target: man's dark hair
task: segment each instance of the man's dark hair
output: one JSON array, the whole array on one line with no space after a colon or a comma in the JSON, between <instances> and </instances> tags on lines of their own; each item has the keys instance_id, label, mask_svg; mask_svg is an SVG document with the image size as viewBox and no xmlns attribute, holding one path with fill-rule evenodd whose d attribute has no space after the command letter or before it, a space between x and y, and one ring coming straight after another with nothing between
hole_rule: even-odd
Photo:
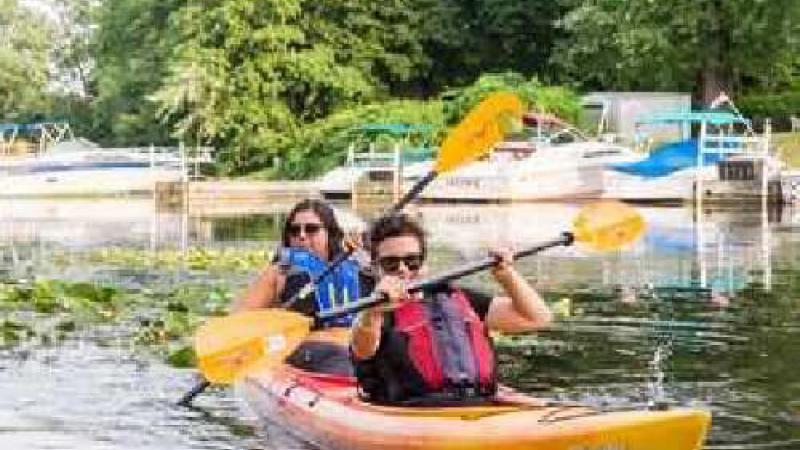
<instances>
[{"instance_id":1,"label":"man's dark hair","mask_svg":"<svg viewBox=\"0 0 800 450\"><path fill-rule=\"evenodd\" d=\"M315 199L307 199L296 204L286 217L283 227L282 236L282 242L284 247L289 247L289 227L293 222L298 213L306 211L312 211L318 216L328 234L329 258L333 258L343 251L343 243L344 233L337 221L333 210L326 202Z\"/></svg>"},{"instance_id":2,"label":"man's dark hair","mask_svg":"<svg viewBox=\"0 0 800 450\"><path fill-rule=\"evenodd\" d=\"M380 243L389 238L404 236L411 236L416 238L420 244L423 257L426 255L426 242L425 233L420 225L406 214L398 213L380 218L373 224L369 232L370 250L372 259L376 261L377 255L377 249Z\"/></svg>"}]
</instances>

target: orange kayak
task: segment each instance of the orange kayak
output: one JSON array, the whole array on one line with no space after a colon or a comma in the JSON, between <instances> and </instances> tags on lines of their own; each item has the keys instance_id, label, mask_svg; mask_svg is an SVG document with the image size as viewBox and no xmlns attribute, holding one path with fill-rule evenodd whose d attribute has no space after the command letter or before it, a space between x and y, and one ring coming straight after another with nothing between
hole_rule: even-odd
<instances>
[{"instance_id":1,"label":"orange kayak","mask_svg":"<svg viewBox=\"0 0 800 450\"><path fill-rule=\"evenodd\" d=\"M363 402L358 398L354 378L309 373L284 365L254 371L239 382L239 388L250 405L262 419L280 425L303 440L326 449L357 450L455 450L459 449L524 450L693 450L701 448L710 423L710 415L707 411L690 409L675 409L664 411L601 412L581 405L545 401L502 388L494 405L438 408L377 406Z\"/></svg>"}]
</instances>

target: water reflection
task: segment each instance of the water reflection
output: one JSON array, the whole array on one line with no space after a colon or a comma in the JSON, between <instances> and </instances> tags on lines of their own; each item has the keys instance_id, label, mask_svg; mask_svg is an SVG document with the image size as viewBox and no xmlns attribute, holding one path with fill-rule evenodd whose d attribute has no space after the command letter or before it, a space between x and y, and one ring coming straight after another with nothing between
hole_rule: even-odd
<instances>
[{"instance_id":1,"label":"water reflection","mask_svg":"<svg viewBox=\"0 0 800 450\"><path fill-rule=\"evenodd\" d=\"M643 239L627 250L610 254L593 254L578 247L556 249L518 263L524 274L536 281L560 316L553 329L540 335L501 339L503 379L529 392L608 407L643 407L658 402L711 408L715 418L708 449L800 448L800 380L795 363L800 337L800 275L796 251L800 245L800 215L794 208L775 211L707 210L700 214L690 208L642 208L648 229ZM197 448L296 447L285 435L273 429L267 437L258 437L229 395L219 391L202 400L208 411L176 410L169 402L192 382L188 374L138 356L135 350L107 343L113 328L56 347L14 349L0 357L0 384L15 393L0 400L0 419L9 424L0 430L0 439L23 448L46 448L36 443L53 442L62 447L111 448ZM0 278L34 277L128 282L130 273L86 262L80 255L94 249L112 247L131 248L154 253L202 248L273 248L289 205L276 204L260 211L161 210L149 199L74 200L2 200L0 204ZM435 255L433 271L484 256L487 247L500 241L520 247L553 238L568 229L581 205L560 204L478 205L422 205L410 209L426 224ZM136 268L140 285L179 283L191 275L184 269ZM364 228L362 217L340 204L337 211L348 228ZM215 275L241 287L248 279L224 273ZM484 284L485 274L467 282Z\"/></svg>"},{"instance_id":2,"label":"water reflection","mask_svg":"<svg viewBox=\"0 0 800 450\"><path fill-rule=\"evenodd\" d=\"M709 288L717 295L731 294L753 280L754 273L761 273L760 283L769 287L772 267L773 252L784 243L782 238L771 239L772 229L786 229L800 224L790 221L798 218L791 210L767 215L757 211L706 211L699 215L690 208L671 208L639 207L647 225L645 237L630 249L611 255L598 255L583 250L579 247L552 249L536 259L533 275L542 280L600 285L630 286L642 288L687 287ZM563 231L568 230L581 205L547 204L495 205L426 205L418 208L417 212L430 232L432 243L456 250L462 259L468 260L483 256L486 247L498 242L505 242L521 247L553 238ZM565 265L574 268L583 267L587 270L565 270Z\"/></svg>"}]
</instances>

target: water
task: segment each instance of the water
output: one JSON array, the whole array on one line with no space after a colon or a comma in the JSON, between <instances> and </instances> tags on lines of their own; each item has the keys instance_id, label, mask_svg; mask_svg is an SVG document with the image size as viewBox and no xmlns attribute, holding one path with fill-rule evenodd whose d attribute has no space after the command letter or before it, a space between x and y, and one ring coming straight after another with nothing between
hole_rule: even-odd
<instances>
[{"instance_id":1,"label":"water","mask_svg":"<svg viewBox=\"0 0 800 450\"><path fill-rule=\"evenodd\" d=\"M551 331L501 340L501 370L506 383L537 395L583 402L606 408L644 407L661 403L707 408L714 414L707 449L800 449L800 376L796 370L800 340L800 232L800 214L796 211L710 211L697 218L689 208L641 208L649 227L643 240L620 254L596 255L577 248L556 249L517 264L551 301L559 319ZM0 350L0 383L6 395L0 397L0 438L4 448L25 449L67 448L107 449L250 448L306 448L277 429L264 430L229 391L218 389L200 398L197 409L175 408L172 403L195 381L191 370L170 368L156 355L130 345L137 323L123 320L79 329L56 343L26 342ZM253 273L219 270L209 274L184 265L156 268L132 264L129 268L85 259L86 253L108 248L133 249L148 256L194 249L273 249L288 204L258 214L217 216L158 211L150 200L116 200L97 201L4 200L0 207L0 278L42 278L101 281L144 290L198 281L226 283L237 288L245 285ZM413 209L430 232L433 271L484 256L486 245L502 242L519 246L553 238L568 228L580 205L527 204L508 206L421 206ZM485 273L464 282L495 290ZM340 207L343 221L357 228L360 216Z\"/></svg>"}]
</instances>

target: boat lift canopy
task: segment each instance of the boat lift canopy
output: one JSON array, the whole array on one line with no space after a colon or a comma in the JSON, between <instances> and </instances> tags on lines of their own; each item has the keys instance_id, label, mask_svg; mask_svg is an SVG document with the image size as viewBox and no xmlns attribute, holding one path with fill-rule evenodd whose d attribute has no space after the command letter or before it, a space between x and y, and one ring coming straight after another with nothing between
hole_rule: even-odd
<instances>
[{"instance_id":1,"label":"boat lift canopy","mask_svg":"<svg viewBox=\"0 0 800 450\"><path fill-rule=\"evenodd\" d=\"M711 111L693 111L691 112L681 112L652 114L637 120L637 124L662 124L685 123L705 123L719 126L741 124L745 125L750 124L749 120L729 112Z\"/></svg>"},{"instance_id":2,"label":"boat lift canopy","mask_svg":"<svg viewBox=\"0 0 800 450\"><path fill-rule=\"evenodd\" d=\"M647 158L636 162L615 164L612 168L618 171L649 178L667 176L677 171L700 165L713 165L733 154L741 153L743 144L741 137L721 135L713 138L707 135L704 143L691 139L665 143L652 150ZM742 125L749 126L750 122L742 117L729 112L711 111L693 111L691 112L681 112L661 113L650 115L637 121L637 125L653 125L676 124L685 129L692 124L705 124L719 127L723 126Z\"/></svg>"}]
</instances>

